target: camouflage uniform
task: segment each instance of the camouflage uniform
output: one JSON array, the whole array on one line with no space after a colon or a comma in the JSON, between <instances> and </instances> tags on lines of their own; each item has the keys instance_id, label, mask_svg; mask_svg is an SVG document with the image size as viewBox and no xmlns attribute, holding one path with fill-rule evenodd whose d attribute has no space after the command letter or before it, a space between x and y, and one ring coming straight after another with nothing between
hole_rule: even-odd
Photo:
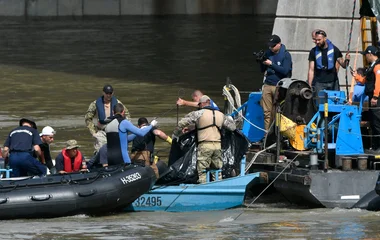
<instances>
[{"instance_id":1,"label":"camouflage uniform","mask_svg":"<svg viewBox=\"0 0 380 240\"><path fill-rule=\"evenodd\" d=\"M197 154L197 168L199 180L197 181L200 183L206 182L206 174L205 172L207 168L220 169L223 167L221 144L221 141L206 141L198 143ZM188 114L178 122L178 126L173 134L178 137L181 132L181 129L197 122L198 119L203 115L204 111L208 111L210 110L201 109L196 111L191 112ZM222 126L227 129L233 131L237 128L232 118L224 116ZM223 179L220 172L218 179Z\"/></svg>"},{"instance_id":2,"label":"camouflage uniform","mask_svg":"<svg viewBox=\"0 0 380 240\"><path fill-rule=\"evenodd\" d=\"M104 127L106 126L103 126L98 123L95 126L93 119L98 116L96 106L96 100L90 104L88 109L85 115L85 120L86 126L89 130L92 136L96 138L94 145L95 151L97 152L100 148L102 146L106 143L107 143L106 132L105 134ZM127 120L130 120L130 115L128 110L123 104L125 112L125 116ZM117 100L117 102L122 104L121 101Z\"/></svg>"},{"instance_id":3,"label":"camouflage uniform","mask_svg":"<svg viewBox=\"0 0 380 240\"><path fill-rule=\"evenodd\" d=\"M217 169L221 169L223 166L222 156L221 143L219 142L203 142L198 144L197 155L197 169L202 169L202 171L198 171L199 182L202 183L206 182L206 175L204 171L208 168ZM222 176L221 171L218 176L218 179L221 180ZM214 172L213 174L213 178L216 180Z\"/></svg>"}]
</instances>

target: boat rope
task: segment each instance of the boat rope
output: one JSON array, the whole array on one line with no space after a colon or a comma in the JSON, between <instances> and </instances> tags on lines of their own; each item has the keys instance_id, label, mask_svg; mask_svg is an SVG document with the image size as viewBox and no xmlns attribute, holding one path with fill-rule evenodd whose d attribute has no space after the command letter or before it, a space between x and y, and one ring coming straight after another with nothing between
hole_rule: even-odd
<instances>
[{"instance_id":1,"label":"boat rope","mask_svg":"<svg viewBox=\"0 0 380 240\"><path fill-rule=\"evenodd\" d=\"M223 93L222 95L227 99L229 104L225 110L225 114L229 115L236 111L236 112L238 112L237 118L234 119L235 122L237 126L240 126L242 123L242 119L243 113L242 115L242 110L237 111L238 110L236 109L241 107L241 99L239 91L234 85L230 84L228 86L224 86L223 89ZM235 100L232 96L230 92L230 90L232 90L234 94L235 98ZM236 108L235 106L236 104Z\"/></svg>"},{"instance_id":2,"label":"boat rope","mask_svg":"<svg viewBox=\"0 0 380 240\"><path fill-rule=\"evenodd\" d=\"M352 101L354 90L355 82L356 84L355 78L356 77L352 76L350 90L348 101L348 104L352 105ZM357 67L357 61L359 54L359 44L361 35L360 30L358 36L357 41L356 52L355 57L353 70L356 71Z\"/></svg>"},{"instance_id":3,"label":"boat rope","mask_svg":"<svg viewBox=\"0 0 380 240\"><path fill-rule=\"evenodd\" d=\"M168 206L164 211L166 212L176 200L180 197L184 190L185 190L189 187L187 186L183 186L183 189L182 190L177 196Z\"/></svg>"},{"instance_id":4,"label":"boat rope","mask_svg":"<svg viewBox=\"0 0 380 240\"><path fill-rule=\"evenodd\" d=\"M245 172L246 174L249 170L251 166L252 166L256 159L259 155L267 150L268 150L275 147L276 145L276 143L273 144L269 146L269 147L255 153L254 157L252 159L249 163L245 168Z\"/></svg>"},{"instance_id":5,"label":"boat rope","mask_svg":"<svg viewBox=\"0 0 380 240\"><path fill-rule=\"evenodd\" d=\"M176 126L178 126L179 118L179 106L180 105L176 104L176 121L177 119L176 124ZM182 95L181 94L182 92L184 96L185 90L182 88L178 90L178 99L181 98Z\"/></svg>"},{"instance_id":6,"label":"boat rope","mask_svg":"<svg viewBox=\"0 0 380 240\"><path fill-rule=\"evenodd\" d=\"M227 89L225 91L226 86L224 87L223 88L223 93L224 95L224 91L228 92L227 99L230 104L230 106L231 106L233 110L230 114L233 112L237 112L239 116L252 126L266 133L268 132L268 131L262 128L261 128L258 126L249 121L248 119L244 117L244 114L243 116L241 109L239 112L237 109L234 105L234 101L231 95L230 94ZM231 98L228 97L228 95L231 96ZM239 93L239 97L240 99L240 95Z\"/></svg>"},{"instance_id":7,"label":"boat rope","mask_svg":"<svg viewBox=\"0 0 380 240\"><path fill-rule=\"evenodd\" d=\"M352 37L353 25L355 17L356 1L358 0L354 0L353 3L353 7L351 21L349 36L348 46L347 49L347 54L351 53L350 52L350 48ZM346 75L345 73L346 89L346 95L348 101L349 99L348 76L348 70L347 66L348 62L346 62L346 68L345 66Z\"/></svg>"},{"instance_id":8,"label":"boat rope","mask_svg":"<svg viewBox=\"0 0 380 240\"><path fill-rule=\"evenodd\" d=\"M273 184L284 171L288 168L290 164L292 164L295 159L300 155L298 153L292 160L288 162L288 163L284 168L275 178L272 182L270 182L266 188L252 201L247 205L246 204L246 208L249 208L263 193ZM233 220L236 220L245 212L243 211L237 215Z\"/></svg>"},{"instance_id":9,"label":"boat rope","mask_svg":"<svg viewBox=\"0 0 380 240\"><path fill-rule=\"evenodd\" d=\"M160 114L156 117L152 119L157 119L163 117L164 116L173 110L177 108L178 105L177 104L171 108L163 113ZM178 123L177 124L178 126Z\"/></svg>"}]
</instances>

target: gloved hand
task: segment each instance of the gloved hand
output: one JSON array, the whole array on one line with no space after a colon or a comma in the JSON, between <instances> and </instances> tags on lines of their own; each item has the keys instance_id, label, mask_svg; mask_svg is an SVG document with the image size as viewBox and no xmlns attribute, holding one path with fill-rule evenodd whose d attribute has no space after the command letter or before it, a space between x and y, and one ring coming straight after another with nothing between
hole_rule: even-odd
<instances>
[{"instance_id":1,"label":"gloved hand","mask_svg":"<svg viewBox=\"0 0 380 240\"><path fill-rule=\"evenodd\" d=\"M234 120L232 116L227 116L227 120L230 121L232 121L233 123Z\"/></svg>"},{"instance_id":2,"label":"gloved hand","mask_svg":"<svg viewBox=\"0 0 380 240\"><path fill-rule=\"evenodd\" d=\"M157 125L158 123L156 119L155 119L151 121L150 125L153 127Z\"/></svg>"},{"instance_id":3,"label":"gloved hand","mask_svg":"<svg viewBox=\"0 0 380 240\"><path fill-rule=\"evenodd\" d=\"M167 143L172 144L172 138L168 136L166 140L166 142L169 142Z\"/></svg>"}]
</instances>

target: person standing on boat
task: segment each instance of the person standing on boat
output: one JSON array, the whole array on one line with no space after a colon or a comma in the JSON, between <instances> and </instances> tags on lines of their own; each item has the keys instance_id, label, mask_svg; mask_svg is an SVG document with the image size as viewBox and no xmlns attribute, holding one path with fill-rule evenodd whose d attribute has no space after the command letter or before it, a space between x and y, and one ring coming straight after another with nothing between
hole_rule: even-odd
<instances>
[{"instance_id":1,"label":"person standing on boat","mask_svg":"<svg viewBox=\"0 0 380 240\"><path fill-rule=\"evenodd\" d=\"M185 106L196 107L197 109L199 102L200 98L204 95L202 91L198 90L195 90L192 94L191 96L193 101L187 101L179 97L176 104L180 106ZM220 110L216 103L214 101L210 100L210 107L216 110Z\"/></svg>"},{"instance_id":2,"label":"person standing on boat","mask_svg":"<svg viewBox=\"0 0 380 240\"><path fill-rule=\"evenodd\" d=\"M54 140L55 131L52 127L48 126L46 126L41 130L43 131L39 134L42 142L43 143L39 145L41 150L41 154L39 158L40 162L46 166L50 171L53 175L55 172L55 170L50 151L50 145ZM33 154L35 155L33 156L37 158L37 154Z\"/></svg>"},{"instance_id":3,"label":"person standing on boat","mask_svg":"<svg viewBox=\"0 0 380 240\"><path fill-rule=\"evenodd\" d=\"M117 103L121 103L114 95L114 88L108 84L103 87L103 96L101 96L90 104L85 116L85 123L91 134L96 140L94 146L96 153L102 145L106 143L106 135L104 131L106 124L105 120L109 117L114 115L112 111L114 107ZM128 109L124 107L125 111L125 115L127 119L130 119L130 115ZM97 125L94 124L93 120L96 115L97 117Z\"/></svg>"},{"instance_id":4,"label":"person standing on boat","mask_svg":"<svg viewBox=\"0 0 380 240\"><path fill-rule=\"evenodd\" d=\"M308 59L309 61L308 77L308 81L309 85L314 87L314 93L316 97L321 90L334 90L339 91L339 81L337 73L338 68L336 66L337 61L344 69L349 65L350 55L347 53L344 61L341 51L328 40L326 32L321 30L315 32L315 42L316 46L310 50Z\"/></svg>"},{"instance_id":5,"label":"person standing on boat","mask_svg":"<svg viewBox=\"0 0 380 240\"><path fill-rule=\"evenodd\" d=\"M261 68L261 70L264 74L264 84L262 90L262 97L260 103L263 108L264 114L264 125L266 130L268 130L273 120L274 114L274 102L277 84L280 80L284 78L291 77L292 71L292 60L291 55L286 49L285 45L281 43L281 38L277 35L272 35L268 41L268 45L269 49L265 53L263 59L259 59Z\"/></svg>"},{"instance_id":6,"label":"person standing on boat","mask_svg":"<svg viewBox=\"0 0 380 240\"><path fill-rule=\"evenodd\" d=\"M162 131L154 127L144 136L136 136L132 143L131 155L131 159L132 163L136 164L140 164L146 166L150 166L154 169L157 176L158 176L158 170L153 161L153 155L156 136L163 140L164 140L170 144L172 144L172 139L168 136ZM148 120L144 117L138 118L138 127L141 129L146 127L149 125Z\"/></svg>"},{"instance_id":7,"label":"person standing on boat","mask_svg":"<svg viewBox=\"0 0 380 240\"><path fill-rule=\"evenodd\" d=\"M200 110L194 111L188 114L178 122L178 126L174 132L175 137L180 135L181 130L191 124L195 123L197 131L197 139L198 143L197 154L197 159L198 183L206 183L206 174L205 172L207 168L220 169L223 167L221 144L221 136L220 129L225 128L233 132L236 128L236 126L231 116L226 116L221 112L212 108L211 105L211 100L207 95L203 95L199 101ZM222 179L221 172L218 178Z\"/></svg>"},{"instance_id":8,"label":"person standing on boat","mask_svg":"<svg viewBox=\"0 0 380 240\"><path fill-rule=\"evenodd\" d=\"M311 34L312 38L314 44L317 45L316 42L316 32L322 31L324 30L318 29L314 29ZM340 67L340 63L338 62L337 61L335 65L336 69L337 74L338 72ZM332 45L332 42L328 39L326 37L326 41L329 45L330 42ZM313 82L314 84L314 81Z\"/></svg>"},{"instance_id":9,"label":"person standing on boat","mask_svg":"<svg viewBox=\"0 0 380 240\"><path fill-rule=\"evenodd\" d=\"M87 168L85 159L82 154L79 150L79 146L76 140L68 140L66 143L66 147L58 154L55 160L56 164L56 169L58 173L62 174L81 171L87 171Z\"/></svg>"},{"instance_id":10,"label":"person standing on boat","mask_svg":"<svg viewBox=\"0 0 380 240\"><path fill-rule=\"evenodd\" d=\"M378 99L380 95L380 69L379 50L374 46L368 46L365 51L361 52L365 57L367 61L370 65L365 73L365 77L363 77L356 72L358 71L353 71L352 74L354 76L355 80L365 85L365 93L368 97L368 101L370 102L370 106L369 111L371 116L370 118L370 124L373 136L372 139L372 150L367 153L380 154L380 103Z\"/></svg>"},{"instance_id":11,"label":"person standing on boat","mask_svg":"<svg viewBox=\"0 0 380 240\"><path fill-rule=\"evenodd\" d=\"M121 103L117 103L114 107L114 115L112 120L107 125L105 129L106 134L107 138L107 155L108 165L115 165L124 163L128 164L132 163L128 153L128 142L133 140L137 136L143 137L151 131L152 127L156 126L157 122L156 120L152 120L152 122L147 126L143 128L139 128L135 126L127 119L125 119L125 111L124 107Z\"/></svg>"},{"instance_id":12,"label":"person standing on boat","mask_svg":"<svg viewBox=\"0 0 380 240\"><path fill-rule=\"evenodd\" d=\"M5 142L2 154L3 158L9 157L9 165L12 170L11 175L13 177L27 176L28 174L41 176L46 175L47 170L45 166L40 162L33 157L33 151L36 151L37 156L41 156L41 150L39 145L42 144L41 140L38 133L36 123L29 118L22 118L19 122L19 126L11 131L8 136Z\"/></svg>"}]
</instances>

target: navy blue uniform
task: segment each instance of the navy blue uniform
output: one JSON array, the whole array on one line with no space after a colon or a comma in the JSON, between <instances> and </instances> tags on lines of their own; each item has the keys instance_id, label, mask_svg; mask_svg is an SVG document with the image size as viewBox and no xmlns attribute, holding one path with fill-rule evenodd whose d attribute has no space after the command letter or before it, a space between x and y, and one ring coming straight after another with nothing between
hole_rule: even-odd
<instances>
[{"instance_id":1,"label":"navy blue uniform","mask_svg":"<svg viewBox=\"0 0 380 240\"><path fill-rule=\"evenodd\" d=\"M42 176L42 175L46 175L47 168L33 157L33 146L43 144L36 129L26 126L21 126L12 130L5 141L4 146L9 148L9 165L12 170L11 177L27 176L29 172L29 174Z\"/></svg>"}]
</instances>

